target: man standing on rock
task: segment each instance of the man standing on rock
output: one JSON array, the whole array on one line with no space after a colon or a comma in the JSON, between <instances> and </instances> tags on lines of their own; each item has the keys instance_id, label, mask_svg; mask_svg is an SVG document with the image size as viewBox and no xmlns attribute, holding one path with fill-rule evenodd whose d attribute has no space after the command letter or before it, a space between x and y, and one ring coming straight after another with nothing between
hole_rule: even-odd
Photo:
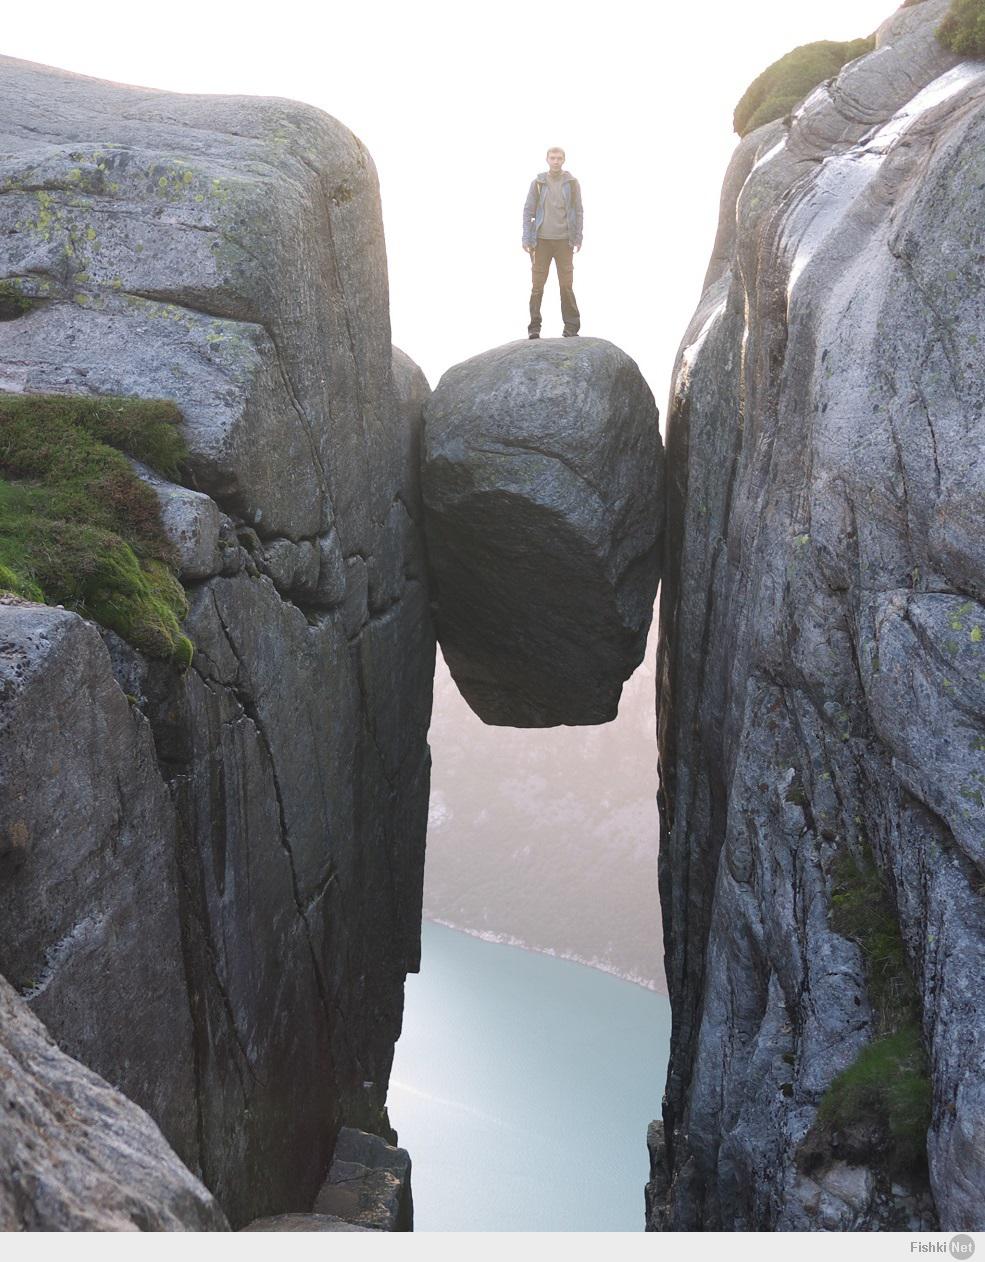
<instances>
[{"instance_id":1,"label":"man standing on rock","mask_svg":"<svg viewBox=\"0 0 985 1262\"><path fill-rule=\"evenodd\" d=\"M564 150L555 146L547 151L548 171L538 174L530 185L523 212L523 248L532 257L532 286L529 309L528 338L540 338L542 298L552 259L555 263L559 283L564 337L573 337L579 334L580 316L573 290L573 253L580 250L582 242L583 212L579 182L567 171L562 169L565 158Z\"/></svg>"}]
</instances>

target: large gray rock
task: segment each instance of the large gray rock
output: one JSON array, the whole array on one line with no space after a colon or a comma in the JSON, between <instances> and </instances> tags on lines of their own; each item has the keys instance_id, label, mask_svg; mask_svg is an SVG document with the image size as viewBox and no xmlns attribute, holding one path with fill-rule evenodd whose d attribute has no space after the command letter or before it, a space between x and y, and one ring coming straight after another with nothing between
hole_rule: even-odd
<instances>
[{"instance_id":1,"label":"large gray rock","mask_svg":"<svg viewBox=\"0 0 985 1262\"><path fill-rule=\"evenodd\" d=\"M669 528L658 676L663 824L661 885L674 1032L664 1111L666 1148L655 1141L650 1223L677 1229L914 1229L935 1221L919 1171L893 1185L884 1166L831 1160L809 1174L796 1158L827 1087L877 1033L859 946L834 932L828 914L837 855L871 851L894 904L920 999L933 1098L928 1179L941 1228L967 1230L985 1227L985 1047L982 805L985 788L985 544L982 537L985 298L980 260L985 256L985 66L956 63L934 39L948 0L929 0L897 12L880 30L877 49L813 92L789 125L773 123L742 142L726 181L722 225L703 297L680 352L668 432Z\"/></svg>"},{"instance_id":2,"label":"large gray rock","mask_svg":"<svg viewBox=\"0 0 985 1262\"><path fill-rule=\"evenodd\" d=\"M316 1199L314 1207L316 1213L334 1216L364 1228L383 1231L410 1231L414 1228L411 1183L411 1160L406 1150L388 1144L377 1136L350 1128L344 1128L340 1131L328 1176Z\"/></svg>"},{"instance_id":3,"label":"large gray rock","mask_svg":"<svg viewBox=\"0 0 985 1262\"><path fill-rule=\"evenodd\" d=\"M184 413L197 487L267 535L313 538L337 522L345 552L372 553L404 456L389 432L391 358L384 242L375 169L366 149L345 127L316 109L285 100L171 94L107 83L4 57L0 128L0 274L40 300L33 310L0 326L0 389L134 394L174 399Z\"/></svg>"},{"instance_id":4,"label":"large gray rock","mask_svg":"<svg viewBox=\"0 0 985 1262\"><path fill-rule=\"evenodd\" d=\"M32 608L27 633L44 638L50 619L67 628L29 680L37 698L0 732L0 763L22 778L7 811L6 848L30 859L0 885L0 963L40 1010L54 1037L147 1108L181 1156L218 1196L234 1225L311 1206L342 1122L380 1127L407 969L417 968L429 767L427 736L434 651L420 529L417 448L426 382L390 344L384 242L375 167L357 137L320 111L286 100L183 96L110 84L3 57L0 63L0 279L36 301L0 324L0 390L171 397L181 409L190 450L186 489L157 483L190 597L188 628L198 651L187 673L145 660L110 635L111 659L76 615Z\"/></svg>"},{"instance_id":5,"label":"large gray rock","mask_svg":"<svg viewBox=\"0 0 985 1262\"><path fill-rule=\"evenodd\" d=\"M0 978L0 1171L0 1231L228 1231L224 1215L205 1187L182 1165L148 1115L88 1069L59 1050L31 1010L4 979Z\"/></svg>"},{"instance_id":6,"label":"large gray rock","mask_svg":"<svg viewBox=\"0 0 985 1262\"><path fill-rule=\"evenodd\" d=\"M660 524L662 519L662 448L654 399L633 361L614 345L598 339L553 339L510 343L455 366L444 375L426 407L423 485L436 625L445 658L462 695L485 723L523 727L605 723L615 717L622 685L642 659L659 573Z\"/></svg>"},{"instance_id":7,"label":"large gray rock","mask_svg":"<svg viewBox=\"0 0 985 1262\"><path fill-rule=\"evenodd\" d=\"M108 654L96 630L75 614L0 597L0 969L68 1051L149 1111L190 1165L198 1161L197 1129L190 1105L195 1089L194 1042L182 957L173 805L157 764L149 723L114 682Z\"/></svg>"}]
</instances>

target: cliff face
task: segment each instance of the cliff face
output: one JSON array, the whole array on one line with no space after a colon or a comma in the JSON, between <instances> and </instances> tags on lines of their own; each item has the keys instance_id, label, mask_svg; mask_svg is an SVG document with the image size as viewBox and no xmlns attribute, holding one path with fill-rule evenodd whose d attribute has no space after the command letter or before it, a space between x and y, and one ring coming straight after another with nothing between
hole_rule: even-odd
<instances>
[{"instance_id":1,"label":"cliff face","mask_svg":"<svg viewBox=\"0 0 985 1262\"><path fill-rule=\"evenodd\" d=\"M147 1110L236 1223L268 1213L311 1207L341 1121L379 1128L407 970L417 966L430 754L426 742L434 652L418 527L417 443L426 382L390 344L385 257L375 168L357 138L323 113L288 101L179 96L98 82L1 58L0 277L17 299L0 323L0 389L172 398L183 412L194 491L158 483L165 520L179 548L196 658L183 675L66 612L12 601L0 608L0 970L27 999L60 1045Z\"/></svg>"},{"instance_id":2,"label":"cliff face","mask_svg":"<svg viewBox=\"0 0 985 1262\"><path fill-rule=\"evenodd\" d=\"M982 1228L985 1179L985 1018L980 1000L985 958L982 827L985 817L985 553L978 521L985 477L982 453L985 219L985 69L980 61L958 65L934 39L947 0L928 0L899 10L879 31L876 50L815 91L789 122L767 125L741 143L724 184L721 227L704 294L679 355L668 432L669 535L658 669L663 827L661 886L674 1032L662 1131L652 1133L651 1225L682 1229L846 1229L933 1224L949 1229ZM922 1116L892 1094L897 1077L902 1090L929 1097L928 1171L893 1166L900 1134ZM856 1124L837 1122L841 1072L875 1064L883 1052L885 1079L854 1098ZM908 985L928 1063L892 1061L887 1040L905 1036ZM870 941L878 904L886 909L886 939L899 945L895 964ZM870 914L852 926L850 909L868 896Z\"/></svg>"}]
</instances>

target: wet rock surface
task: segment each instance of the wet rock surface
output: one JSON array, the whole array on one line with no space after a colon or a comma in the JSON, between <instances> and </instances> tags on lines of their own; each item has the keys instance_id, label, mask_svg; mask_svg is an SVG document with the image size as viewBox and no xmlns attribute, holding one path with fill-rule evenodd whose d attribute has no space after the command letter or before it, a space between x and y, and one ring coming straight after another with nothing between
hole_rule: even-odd
<instances>
[{"instance_id":1,"label":"wet rock surface","mask_svg":"<svg viewBox=\"0 0 985 1262\"><path fill-rule=\"evenodd\" d=\"M427 739L434 652L420 526L417 449L426 381L390 343L385 254L375 167L359 140L328 115L291 101L183 96L110 84L2 57L0 128L0 279L26 300L0 327L0 390L170 397L180 408L191 453L182 487L155 481L189 595L187 630L198 650L186 674L141 657L114 635L98 633L69 612L0 606L0 644L25 617L37 642L2 704L9 708L29 685L34 699L0 730L5 867L0 873L0 967L43 1016L54 1038L147 1108L181 1157L216 1194L234 1225L312 1205L343 1121L380 1128L406 972L417 967L429 770ZM49 768L40 788L29 744Z\"/></svg>"},{"instance_id":2,"label":"wet rock surface","mask_svg":"<svg viewBox=\"0 0 985 1262\"><path fill-rule=\"evenodd\" d=\"M985 1169L985 1018L980 1001L985 945L981 836L984 796L985 551L977 521L983 490L981 419L985 412L985 374L977 347L985 331L983 171L985 76L981 62L958 64L934 40L947 0L929 0L897 12L880 30L877 49L814 92L789 125L773 123L742 142L726 180L722 224L702 300L680 352L668 428L669 526L658 675L663 823L661 882L669 984L676 1015L662 1135L653 1134L649 1225L677 1230L836 1230L981 1228ZM929 1168L894 1178L886 1151L849 1165L835 1153L809 1173L797 1159L830 1084L880 1035L865 959L857 941L832 928L832 897L843 856L870 856L889 899L919 996L932 1106L927 1143Z\"/></svg>"},{"instance_id":3,"label":"wet rock surface","mask_svg":"<svg viewBox=\"0 0 985 1262\"><path fill-rule=\"evenodd\" d=\"M662 489L662 449L653 397L632 360L610 342L585 338L514 342L457 365L444 375L426 407L423 485L436 626L444 655L460 692L486 723L524 727L604 723L615 717L622 685L642 659L658 579Z\"/></svg>"},{"instance_id":4,"label":"wet rock surface","mask_svg":"<svg viewBox=\"0 0 985 1262\"><path fill-rule=\"evenodd\" d=\"M226 1218L208 1191L181 1163L146 1113L88 1069L59 1050L29 1006L4 979L0 978L0 1160L0 1231L228 1231Z\"/></svg>"}]
</instances>

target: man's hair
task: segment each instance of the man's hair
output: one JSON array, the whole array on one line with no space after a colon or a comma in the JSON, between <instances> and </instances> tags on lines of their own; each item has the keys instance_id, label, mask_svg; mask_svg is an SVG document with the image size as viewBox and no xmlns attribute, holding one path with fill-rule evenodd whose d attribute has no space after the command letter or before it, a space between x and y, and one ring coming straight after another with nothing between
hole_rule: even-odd
<instances>
[{"instance_id":1,"label":"man's hair","mask_svg":"<svg viewBox=\"0 0 985 1262\"><path fill-rule=\"evenodd\" d=\"M566 159L566 155L564 149L558 146L554 146L549 148L546 156L549 157L553 153L559 153L562 155L562 159Z\"/></svg>"}]
</instances>

